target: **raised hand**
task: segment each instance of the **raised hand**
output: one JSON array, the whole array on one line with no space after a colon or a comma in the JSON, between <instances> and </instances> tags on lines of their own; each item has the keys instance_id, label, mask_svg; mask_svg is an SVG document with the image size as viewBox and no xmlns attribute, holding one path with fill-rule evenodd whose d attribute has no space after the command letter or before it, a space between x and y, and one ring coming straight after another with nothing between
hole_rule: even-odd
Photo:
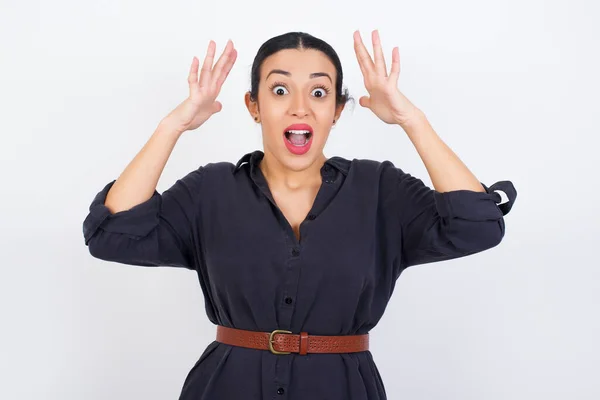
<instances>
[{"instance_id":1,"label":"raised hand","mask_svg":"<svg viewBox=\"0 0 600 400\"><path fill-rule=\"evenodd\" d=\"M220 112L222 108L222 104L216 99L237 57L237 50L235 49L231 40L229 40L223 52L213 67L216 44L211 39L198 80L198 76L199 60L194 56L188 77L189 91L189 96L179 105L164 119L174 125L175 129L181 132L196 129L214 114Z\"/></svg>"},{"instance_id":2,"label":"raised hand","mask_svg":"<svg viewBox=\"0 0 600 400\"><path fill-rule=\"evenodd\" d=\"M389 124L405 125L418 115L419 111L399 90L397 86L400 70L399 54L398 47L394 47L392 53L392 66L388 77L388 75L378 30L374 30L372 36L374 55L374 62L362 41L359 31L354 31L354 47L358 62L364 78L364 84L370 96L364 96L359 99L359 104L363 107L368 108L383 121Z\"/></svg>"}]
</instances>

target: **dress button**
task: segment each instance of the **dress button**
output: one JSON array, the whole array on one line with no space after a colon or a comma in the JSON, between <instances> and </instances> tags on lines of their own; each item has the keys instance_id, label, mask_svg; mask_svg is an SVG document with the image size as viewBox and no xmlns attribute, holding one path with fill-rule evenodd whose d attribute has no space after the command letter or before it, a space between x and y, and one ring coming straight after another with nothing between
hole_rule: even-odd
<instances>
[{"instance_id":1,"label":"dress button","mask_svg":"<svg viewBox=\"0 0 600 400\"><path fill-rule=\"evenodd\" d=\"M285 303L287 304L291 304L292 302L292 298L290 297L286 297L285 299Z\"/></svg>"},{"instance_id":2,"label":"dress button","mask_svg":"<svg viewBox=\"0 0 600 400\"><path fill-rule=\"evenodd\" d=\"M316 217L317 216L313 214L309 214L307 217L308 220L314 220Z\"/></svg>"},{"instance_id":3,"label":"dress button","mask_svg":"<svg viewBox=\"0 0 600 400\"><path fill-rule=\"evenodd\" d=\"M284 394L285 390L284 392L284 389L281 387L277 389L277 393L280 395Z\"/></svg>"},{"instance_id":4,"label":"dress button","mask_svg":"<svg viewBox=\"0 0 600 400\"><path fill-rule=\"evenodd\" d=\"M299 249L295 248L292 251L292 255L295 256L299 256L300 252Z\"/></svg>"}]
</instances>

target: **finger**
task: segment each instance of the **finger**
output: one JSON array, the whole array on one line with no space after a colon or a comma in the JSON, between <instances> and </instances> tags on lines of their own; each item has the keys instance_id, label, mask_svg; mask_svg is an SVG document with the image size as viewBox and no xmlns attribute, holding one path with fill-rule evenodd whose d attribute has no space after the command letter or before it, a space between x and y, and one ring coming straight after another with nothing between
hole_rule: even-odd
<instances>
[{"instance_id":1,"label":"finger","mask_svg":"<svg viewBox=\"0 0 600 400\"><path fill-rule=\"evenodd\" d=\"M201 87L205 87L210 80L216 45L214 41L210 40L206 55L204 61L200 74L200 78L199 82Z\"/></svg>"},{"instance_id":2,"label":"finger","mask_svg":"<svg viewBox=\"0 0 600 400\"><path fill-rule=\"evenodd\" d=\"M221 111L222 109L222 103L218 102L220 101L215 101L212 105L211 109L212 113L217 113Z\"/></svg>"},{"instance_id":3,"label":"finger","mask_svg":"<svg viewBox=\"0 0 600 400\"><path fill-rule=\"evenodd\" d=\"M399 51L398 47L394 47L393 51L392 52L392 64L390 73L390 77L395 86L397 83L399 78L400 68Z\"/></svg>"},{"instance_id":4,"label":"finger","mask_svg":"<svg viewBox=\"0 0 600 400\"><path fill-rule=\"evenodd\" d=\"M379 75L387 77L387 69L384 57L379 34L378 30L374 30L372 33L373 50L374 52L375 66L376 70Z\"/></svg>"},{"instance_id":5,"label":"finger","mask_svg":"<svg viewBox=\"0 0 600 400\"><path fill-rule=\"evenodd\" d=\"M362 96L359 100L359 104L363 107L368 108L370 108L370 97L366 96Z\"/></svg>"},{"instance_id":6,"label":"finger","mask_svg":"<svg viewBox=\"0 0 600 400\"><path fill-rule=\"evenodd\" d=\"M373 62L366 48L363 43L358 30L354 34L354 47L358 62L362 72L365 77L369 74L373 73L375 70Z\"/></svg>"},{"instance_id":7,"label":"finger","mask_svg":"<svg viewBox=\"0 0 600 400\"><path fill-rule=\"evenodd\" d=\"M191 87L197 84L198 82L198 69L199 63L198 59L194 56L193 58L192 65L191 65L188 77L188 83Z\"/></svg>"},{"instance_id":8,"label":"finger","mask_svg":"<svg viewBox=\"0 0 600 400\"><path fill-rule=\"evenodd\" d=\"M231 40L228 40L225 48L216 63L213 69L212 74L212 84L215 85L220 76L223 69L225 63L229 60L231 51L233 48L233 44Z\"/></svg>"},{"instance_id":9,"label":"finger","mask_svg":"<svg viewBox=\"0 0 600 400\"><path fill-rule=\"evenodd\" d=\"M232 50L231 54L218 79L216 85L218 91L221 87L228 76L236 60L237 56L237 51L234 47Z\"/></svg>"}]
</instances>

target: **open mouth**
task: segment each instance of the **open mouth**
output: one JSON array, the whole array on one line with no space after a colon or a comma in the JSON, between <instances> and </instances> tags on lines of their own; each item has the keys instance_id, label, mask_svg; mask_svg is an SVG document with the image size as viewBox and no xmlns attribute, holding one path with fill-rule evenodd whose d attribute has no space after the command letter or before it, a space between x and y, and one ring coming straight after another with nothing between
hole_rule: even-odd
<instances>
[{"instance_id":1,"label":"open mouth","mask_svg":"<svg viewBox=\"0 0 600 400\"><path fill-rule=\"evenodd\" d=\"M286 130L285 133L286 140L294 146L300 147L306 145L312 136L312 132L308 130Z\"/></svg>"}]
</instances>

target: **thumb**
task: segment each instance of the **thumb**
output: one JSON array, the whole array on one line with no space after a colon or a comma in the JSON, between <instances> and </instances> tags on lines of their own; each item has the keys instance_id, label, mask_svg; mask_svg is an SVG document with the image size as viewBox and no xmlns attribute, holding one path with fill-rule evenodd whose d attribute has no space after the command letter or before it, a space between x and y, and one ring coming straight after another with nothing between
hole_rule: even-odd
<instances>
[{"instance_id":1,"label":"thumb","mask_svg":"<svg viewBox=\"0 0 600 400\"><path fill-rule=\"evenodd\" d=\"M213 113L217 113L221 111L222 109L222 103L218 102L220 101L215 101L212 106L211 112L212 111Z\"/></svg>"},{"instance_id":2,"label":"thumb","mask_svg":"<svg viewBox=\"0 0 600 400\"><path fill-rule=\"evenodd\" d=\"M362 96L359 100L359 104L364 107L366 108L370 108L370 97L366 96Z\"/></svg>"}]
</instances>

